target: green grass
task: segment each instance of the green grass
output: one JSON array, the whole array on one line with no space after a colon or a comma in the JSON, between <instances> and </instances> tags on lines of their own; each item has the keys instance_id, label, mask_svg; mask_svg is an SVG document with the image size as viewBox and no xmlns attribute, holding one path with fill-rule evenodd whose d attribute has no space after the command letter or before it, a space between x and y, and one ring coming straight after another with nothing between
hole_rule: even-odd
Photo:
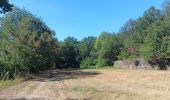
<instances>
[{"instance_id":1,"label":"green grass","mask_svg":"<svg viewBox=\"0 0 170 100\"><path fill-rule=\"evenodd\" d=\"M93 87L75 87L70 91L74 92L78 92L84 94L88 92L93 93L100 92L100 91Z\"/></svg>"},{"instance_id":2,"label":"green grass","mask_svg":"<svg viewBox=\"0 0 170 100\"><path fill-rule=\"evenodd\" d=\"M24 80L22 79L17 79L15 80L0 80L0 90L2 90L2 89L10 87L10 86L18 84L22 82Z\"/></svg>"}]
</instances>

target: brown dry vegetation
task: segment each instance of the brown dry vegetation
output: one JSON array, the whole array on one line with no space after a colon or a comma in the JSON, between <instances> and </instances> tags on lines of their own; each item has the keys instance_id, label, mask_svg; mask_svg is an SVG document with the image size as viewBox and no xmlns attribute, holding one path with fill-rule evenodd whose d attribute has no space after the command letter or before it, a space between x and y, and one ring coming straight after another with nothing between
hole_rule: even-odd
<instances>
[{"instance_id":1,"label":"brown dry vegetation","mask_svg":"<svg viewBox=\"0 0 170 100\"><path fill-rule=\"evenodd\" d=\"M26 100L30 100L34 99L39 100L91 100L169 100L170 98L170 71L164 71L142 70L135 70L115 69L102 69L98 70L52 70L44 72L41 72L40 76L35 79L28 81L22 83L8 88L6 89L1 90L0 95L0 99L5 99Z\"/></svg>"}]
</instances>

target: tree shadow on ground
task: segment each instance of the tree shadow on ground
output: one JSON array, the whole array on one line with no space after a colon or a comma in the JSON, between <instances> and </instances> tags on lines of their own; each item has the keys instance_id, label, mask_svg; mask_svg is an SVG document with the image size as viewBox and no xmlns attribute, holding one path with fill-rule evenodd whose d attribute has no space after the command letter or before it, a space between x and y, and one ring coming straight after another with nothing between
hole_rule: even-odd
<instances>
[{"instance_id":1,"label":"tree shadow on ground","mask_svg":"<svg viewBox=\"0 0 170 100\"><path fill-rule=\"evenodd\" d=\"M71 79L77 79L81 78L94 77L97 75L101 74L100 72L89 70L83 70L77 69L79 70L75 69L74 70L72 69L67 70L65 69L60 70L58 69L55 69L51 70L43 71L39 72L39 73L36 77L31 80L46 82L44 81L59 81Z\"/></svg>"}]
</instances>

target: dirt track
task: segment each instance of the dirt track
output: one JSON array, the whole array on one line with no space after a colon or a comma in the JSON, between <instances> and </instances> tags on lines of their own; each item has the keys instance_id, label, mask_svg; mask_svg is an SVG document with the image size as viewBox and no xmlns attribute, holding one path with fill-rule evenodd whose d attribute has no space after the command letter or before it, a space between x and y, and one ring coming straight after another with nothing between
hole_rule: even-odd
<instances>
[{"instance_id":1,"label":"dirt track","mask_svg":"<svg viewBox=\"0 0 170 100\"><path fill-rule=\"evenodd\" d=\"M169 86L170 78L170 72L162 71L153 71L125 70L116 70L110 69L112 70L69 70L65 71L53 70L40 73L40 77L39 77L33 80L27 81L17 85L8 88L1 91L0 94L0 99L11 100L11 99L16 100L162 100L169 100L170 98L170 84Z\"/></svg>"},{"instance_id":2,"label":"dirt track","mask_svg":"<svg viewBox=\"0 0 170 100\"><path fill-rule=\"evenodd\" d=\"M99 74L98 72L90 71L71 70L66 70L68 71L62 70L48 70L50 71L42 72L40 75L40 76L35 79L21 83L21 84L11 87L7 89L2 90L0 93L0 99L4 99L25 100L59 100L70 99L66 97L68 96L62 93L62 89L65 88L69 87L70 80L75 79L83 78L88 77L90 77Z\"/></svg>"}]
</instances>

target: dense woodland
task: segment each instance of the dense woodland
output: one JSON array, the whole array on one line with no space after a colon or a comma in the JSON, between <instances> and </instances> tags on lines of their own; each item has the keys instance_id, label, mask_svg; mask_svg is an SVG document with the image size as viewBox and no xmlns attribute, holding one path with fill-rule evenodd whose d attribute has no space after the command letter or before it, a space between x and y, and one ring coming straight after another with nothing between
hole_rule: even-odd
<instances>
[{"instance_id":1,"label":"dense woodland","mask_svg":"<svg viewBox=\"0 0 170 100\"><path fill-rule=\"evenodd\" d=\"M156 64L165 65L169 63L168 59L170 58L170 2L168 1L164 2L161 10L154 7L150 7L149 9L144 12L143 16L136 19L129 19L122 27L118 33L114 33L102 32L99 37L88 36L83 39L79 41L73 37L67 37L62 41L58 41L57 37L54 31L47 26L41 19L35 16L25 9L21 9L10 4L4 0L4 2L0 2L1 13L6 13L3 17L0 18L0 79L13 79L19 76L24 76L28 73L36 73L40 70L43 70L51 68L96 68L113 66L115 60L122 60L127 59L132 60L136 58L143 58L152 64Z\"/></svg>"}]
</instances>

